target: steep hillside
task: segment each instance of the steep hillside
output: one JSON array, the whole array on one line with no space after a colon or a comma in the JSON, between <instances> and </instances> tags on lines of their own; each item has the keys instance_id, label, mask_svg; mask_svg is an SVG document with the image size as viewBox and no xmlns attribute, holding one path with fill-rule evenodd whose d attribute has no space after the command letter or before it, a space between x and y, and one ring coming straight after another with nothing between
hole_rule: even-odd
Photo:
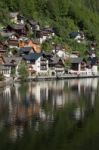
<instances>
[{"instance_id":1,"label":"steep hillside","mask_svg":"<svg viewBox=\"0 0 99 150\"><path fill-rule=\"evenodd\" d=\"M8 11L18 11L20 12L27 17L32 17L40 22L40 24L51 25L53 26L56 33L63 41L68 41L68 38L69 32L76 31L79 29L84 31L85 32L88 39L89 40L94 40L99 41L99 5L98 0L74 0L8 0L0 0L0 22L4 24L8 23L9 19L8 15Z\"/></svg>"}]
</instances>

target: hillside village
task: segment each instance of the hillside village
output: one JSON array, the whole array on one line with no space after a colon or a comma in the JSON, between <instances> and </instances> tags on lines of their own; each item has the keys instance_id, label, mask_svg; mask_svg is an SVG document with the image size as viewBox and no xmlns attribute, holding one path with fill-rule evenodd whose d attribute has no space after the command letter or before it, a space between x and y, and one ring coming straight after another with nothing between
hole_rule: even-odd
<instances>
[{"instance_id":1,"label":"hillside village","mask_svg":"<svg viewBox=\"0 0 99 150\"><path fill-rule=\"evenodd\" d=\"M55 31L54 31L53 27L49 26L41 26L38 21L33 19L34 18L25 19L25 17L21 15L17 12L11 12L10 15L10 19L11 23L8 26L0 28L0 73L6 78L8 78L12 76L16 79L16 78L20 77L19 69L23 62L23 64L25 64L26 69L28 73L28 77L45 76L59 76L67 74L72 74L97 75L98 73L98 59L96 55L96 48L97 44L95 42L91 42L88 49L86 49L85 55L83 56L82 57L79 51L71 50L70 51L60 43L55 43L53 39L56 37ZM68 38L72 39L78 43L86 43L86 37L83 31L71 31ZM50 40L51 40L51 47L49 47L49 51L48 52L45 48L44 50L42 44L45 43ZM13 73L13 69L14 71L15 69L14 74Z\"/></svg>"}]
</instances>

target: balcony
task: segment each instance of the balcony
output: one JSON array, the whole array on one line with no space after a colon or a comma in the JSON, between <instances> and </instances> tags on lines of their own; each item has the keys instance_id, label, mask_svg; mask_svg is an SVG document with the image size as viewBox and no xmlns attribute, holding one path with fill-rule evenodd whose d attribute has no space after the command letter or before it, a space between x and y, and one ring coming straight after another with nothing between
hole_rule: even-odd
<instances>
[{"instance_id":1,"label":"balcony","mask_svg":"<svg viewBox=\"0 0 99 150\"><path fill-rule=\"evenodd\" d=\"M46 66L42 66L41 65L40 70L47 70L47 67Z\"/></svg>"}]
</instances>

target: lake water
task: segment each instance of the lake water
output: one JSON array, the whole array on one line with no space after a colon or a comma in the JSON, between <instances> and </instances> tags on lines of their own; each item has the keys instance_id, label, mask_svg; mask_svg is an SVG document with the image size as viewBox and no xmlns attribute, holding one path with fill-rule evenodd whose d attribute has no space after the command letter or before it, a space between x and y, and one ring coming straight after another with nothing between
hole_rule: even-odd
<instances>
[{"instance_id":1,"label":"lake water","mask_svg":"<svg viewBox=\"0 0 99 150\"><path fill-rule=\"evenodd\" d=\"M27 83L22 84L16 83L13 85L5 87L0 89L0 150L99 150L99 92L99 88L98 79L82 79L78 80L74 79L74 80L47 81Z\"/></svg>"}]
</instances>

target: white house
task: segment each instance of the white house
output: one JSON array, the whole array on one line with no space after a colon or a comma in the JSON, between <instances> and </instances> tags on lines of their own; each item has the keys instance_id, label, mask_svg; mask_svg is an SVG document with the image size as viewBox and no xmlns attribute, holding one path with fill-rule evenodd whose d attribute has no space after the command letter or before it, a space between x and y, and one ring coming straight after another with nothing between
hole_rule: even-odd
<instances>
[{"instance_id":1,"label":"white house","mask_svg":"<svg viewBox=\"0 0 99 150\"><path fill-rule=\"evenodd\" d=\"M72 58L70 59L71 65L71 67L68 71L68 73L80 75L80 74L85 75L98 75L98 70L97 61L96 57L90 58L89 59L87 62L82 58L78 57L79 58Z\"/></svg>"},{"instance_id":2,"label":"white house","mask_svg":"<svg viewBox=\"0 0 99 150\"><path fill-rule=\"evenodd\" d=\"M36 34L38 41L39 39L40 44L41 44L48 39L51 39L55 34L53 30L54 29L47 27L49 28L44 28L40 30L37 31Z\"/></svg>"},{"instance_id":3,"label":"white house","mask_svg":"<svg viewBox=\"0 0 99 150\"><path fill-rule=\"evenodd\" d=\"M17 69L19 64L22 59L21 57L3 57L4 60L3 64L0 65L0 73L4 75L5 78L7 78L11 77L11 72L12 68L15 68L16 72L15 73L17 76Z\"/></svg>"},{"instance_id":4,"label":"white house","mask_svg":"<svg viewBox=\"0 0 99 150\"><path fill-rule=\"evenodd\" d=\"M66 55L65 56L65 51L64 50L60 50L56 53L59 58L63 58L64 59Z\"/></svg>"},{"instance_id":5,"label":"white house","mask_svg":"<svg viewBox=\"0 0 99 150\"><path fill-rule=\"evenodd\" d=\"M69 34L70 38L72 38L79 43L83 42L85 40L85 36L83 32L81 31L77 31L79 32L72 32Z\"/></svg>"},{"instance_id":6,"label":"white house","mask_svg":"<svg viewBox=\"0 0 99 150\"><path fill-rule=\"evenodd\" d=\"M30 67L31 74L32 76L32 72L35 71L36 73L36 75L42 73L46 74L48 71L48 60L47 59L43 57L42 53L31 53L27 55L23 55L23 59L26 60L27 64L31 66Z\"/></svg>"},{"instance_id":7,"label":"white house","mask_svg":"<svg viewBox=\"0 0 99 150\"><path fill-rule=\"evenodd\" d=\"M12 24L13 23L17 23L17 19L19 19L17 17L19 13L17 12L10 12L10 16Z\"/></svg>"},{"instance_id":8,"label":"white house","mask_svg":"<svg viewBox=\"0 0 99 150\"><path fill-rule=\"evenodd\" d=\"M24 20L23 16L19 15L19 12L10 12L10 18L12 23L19 24L24 24Z\"/></svg>"}]
</instances>

